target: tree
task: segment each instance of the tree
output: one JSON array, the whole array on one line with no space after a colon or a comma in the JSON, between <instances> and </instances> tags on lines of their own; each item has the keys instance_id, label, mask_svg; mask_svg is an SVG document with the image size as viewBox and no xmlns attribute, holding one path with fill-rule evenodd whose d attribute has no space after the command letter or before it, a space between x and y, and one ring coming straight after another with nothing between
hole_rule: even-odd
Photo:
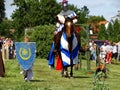
<instances>
[{"instance_id":1,"label":"tree","mask_svg":"<svg viewBox=\"0 0 120 90\"><path fill-rule=\"evenodd\" d=\"M109 23L106 31L107 31L108 40L115 42L118 42L120 39L120 24L117 19L115 21L111 23L112 22Z\"/></svg>"},{"instance_id":2,"label":"tree","mask_svg":"<svg viewBox=\"0 0 120 90\"><path fill-rule=\"evenodd\" d=\"M99 29L98 35L98 39L101 40L107 40L108 38L107 32L104 24L102 24Z\"/></svg>"},{"instance_id":3,"label":"tree","mask_svg":"<svg viewBox=\"0 0 120 90\"><path fill-rule=\"evenodd\" d=\"M36 51L37 56L39 56L41 58L47 58L47 56L51 47L52 43L53 35L53 31L55 27L55 25L39 25L41 26L34 27L34 29L31 34L30 36L31 40L31 41L36 42L37 46L37 53Z\"/></svg>"},{"instance_id":4,"label":"tree","mask_svg":"<svg viewBox=\"0 0 120 90\"><path fill-rule=\"evenodd\" d=\"M80 9L78 9L77 14L78 18L78 22L79 24L83 24L87 23L90 10L89 12L89 8L88 10L87 6L84 6Z\"/></svg>"},{"instance_id":5,"label":"tree","mask_svg":"<svg viewBox=\"0 0 120 90\"><path fill-rule=\"evenodd\" d=\"M112 33L111 37L113 40L113 41L118 42L120 39L120 24L117 18L114 22L113 27L113 33L112 31L113 35ZM114 39L112 36L115 36Z\"/></svg>"},{"instance_id":6,"label":"tree","mask_svg":"<svg viewBox=\"0 0 120 90\"><path fill-rule=\"evenodd\" d=\"M93 31L96 35L98 33L100 25L100 23L99 25L100 21L105 21L105 18L102 16L89 16L88 23L92 25L93 28L94 26L94 31Z\"/></svg>"},{"instance_id":7,"label":"tree","mask_svg":"<svg viewBox=\"0 0 120 90\"><path fill-rule=\"evenodd\" d=\"M113 26L110 22L108 25L107 31L108 39L109 40L113 41L111 40L114 39L110 37L114 35Z\"/></svg>"},{"instance_id":8,"label":"tree","mask_svg":"<svg viewBox=\"0 0 120 90\"><path fill-rule=\"evenodd\" d=\"M17 7L17 9L13 12L12 16L13 22L13 24L16 30L16 36L24 36L24 30L25 28L34 27L40 25L50 24L54 24L56 23L56 19L55 16L59 13L61 8L60 9L60 4L57 3L56 0L14 0L14 3L11 5L16 5Z\"/></svg>"},{"instance_id":9,"label":"tree","mask_svg":"<svg viewBox=\"0 0 120 90\"><path fill-rule=\"evenodd\" d=\"M19 0L21 1L17 0L14 0L13 6L14 5L15 5L19 8L12 14L12 19L15 20L17 19L18 21L19 19L20 18L24 24L24 26L29 27L33 27L39 25L51 24L55 24L55 17L60 11L60 5L55 1L57 0Z\"/></svg>"},{"instance_id":10,"label":"tree","mask_svg":"<svg viewBox=\"0 0 120 90\"><path fill-rule=\"evenodd\" d=\"M0 35L3 36L12 38L12 36L13 38L12 33L10 33L10 29L12 28L11 25L12 21L11 21L6 18L4 19L3 20L0 25Z\"/></svg>"},{"instance_id":11,"label":"tree","mask_svg":"<svg viewBox=\"0 0 120 90\"><path fill-rule=\"evenodd\" d=\"M90 22L94 23L97 23L101 21L105 21L105 18L102 16L89 16L89 18L88 22L92 23Z\"/></svg>"},{"instance_id":12,"label":"tree","mask_svg":"<svg viewBox=\"0 0 120 90\"><path fill-rule=\"evenodd\" d=\"M0 0L0 24L2 22L5 16L5 6L4 2L6 2L4 0Z\"/></svg>"}]
</instances>

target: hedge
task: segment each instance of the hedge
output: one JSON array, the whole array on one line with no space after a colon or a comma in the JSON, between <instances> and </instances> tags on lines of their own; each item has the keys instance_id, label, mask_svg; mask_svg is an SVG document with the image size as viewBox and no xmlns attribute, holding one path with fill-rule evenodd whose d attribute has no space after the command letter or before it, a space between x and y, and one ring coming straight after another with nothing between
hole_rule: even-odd
<instances>
[{"instance_id":1,"label":"hedge","mask_svg":"<svg viewBox=\"0 0 120 90\"><path fill-rule=\"evenodd\" d=\"M35 27L30 34L31 41L36 42L36 46L37 50L36 51L37 57L43 58L47 58L49 51L50 51L53 40L53 32L55 28L55 25L41 25L36 27Z\"/></svg>"}]
</instances>

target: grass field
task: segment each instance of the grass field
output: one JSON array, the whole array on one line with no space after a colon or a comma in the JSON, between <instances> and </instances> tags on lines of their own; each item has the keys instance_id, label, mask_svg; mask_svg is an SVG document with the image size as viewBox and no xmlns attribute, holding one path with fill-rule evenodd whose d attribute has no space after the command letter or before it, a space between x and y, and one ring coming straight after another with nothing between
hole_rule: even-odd
<instances>
[{"instance_id":1,"label":"grass field","mask_svg":"<svg viewBox=\"0 0 120 90\"><path fill-rule=\"evenodd\" d=\"M74 70L74 78L67 78L61 77L60 71L52 70L51 71L48 67L47 60L43 59L38 59L38 57L35 61L33 68L34 77L32 81L30 82L25 82L23 78L23 75L20 75L20 68L18 64L17 60L13 60L5 61L6 76L4 78L0 78L0 90L91 90L93 89L94 73L90 74L87 73L86 66L86 61L84 60L82 60L82 69L78 68L80 69L77 71ZM107 65L107 68L109 68L108 79L107 77L106 82L109 88L109 90L120 90L120 63L116 64L111 64ZM95 63L93 62L91 62L91 70L94 71L95 67Z\"/></svg>"}]
</instances>

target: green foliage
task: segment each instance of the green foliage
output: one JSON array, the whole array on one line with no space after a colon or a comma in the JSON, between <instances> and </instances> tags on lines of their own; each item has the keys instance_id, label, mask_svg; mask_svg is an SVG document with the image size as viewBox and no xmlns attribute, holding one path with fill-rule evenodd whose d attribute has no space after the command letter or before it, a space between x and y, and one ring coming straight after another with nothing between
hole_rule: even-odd
<instances>
[{"instance_id":1,"label":"green foliage","mask_svg":"<svg viewBox=\"0 0 120 90\"><path fill-rule=\"evenodd\" d=\"M2 22L5 16L5 3L4 5L5 0L0 0L0 24Z\"/></svg>"},{"instance_id":2,"label":"green foliage","mask_svg":"<svg viewBox=\"0 0 120 90\"><path fill-rule=\"evenodd\" d=\"M88 6L83 6L82 8L77 10L76 13L78 18L78 22L79 24L83 24L87 23L88 19L89 12L90 12L88 8L86 7Z\"/></svg>"},{"instance_id":3,"label":"green foliage","mask_svg":"<svg viewBox=\"0 0 120 90\"><path fill-rule=\"evenodd\" d=\"M56 22L56 18L55 18L58 13L60 12L61 8L60 4L57 3L56 0L40 0L40 3L41 7L40 5L41 11L40 10L41 16L41 20L40 20L42 25L45 24L55 24Z\"/></svg>"},{"instance_id":4,"label":"green foliage","mask_svg":"<svg viewBox=\"0 0 120 90\"><path fill-rule=\"evenodd\" d=\"M120 39L120 24L117 19L112 23L109 23L106 31L108 36L108 40L110 40L114 42L118 42ZM113 38L113 36L114 36L114 37Z\"/></svg>"},{"instance_id":5,"label":"green foliage","mask_svg":"<svg viewBox=\"0 0 120 90\"><path fill-rule=\"evenodd\" d=\"M116 36L114 39L115 43L116 42L120 41L120 22L119 24L118 19L116 19L113 25L113 33L112 31L113 35L111 36Z\"/></svg>"},{"instance_id":6,"label":"green foliage","mask_svg":"<svg viewBox=\"0 0 120 90\"><path fill-rule=\"evenodd\" d=\"M96 29L97 28L98 30L99 26L98 23L101 21L105 21L105 18L102 16L89 16L88 23L89 23ZM94 34L97 34L97 31L93 31ZM102 27L103 29L103 26ZM100 29L101 29L101 28L100 27ZM100 30L99 29L99 31L100 31Z\"/></svg>"},{"instance_id":7,"label":"green foliage","mask_svg":"<svg viewBox=\"0 0 120 90\"><path fill-rule=\"evenodd\" d=\"M13 34L9 32L11 31L9 30L13 27L11 27L12 22L10 20L6 19L5 19L1 22L0 27L0 35L3 36L11 38L13 38Z\"/></svg>"},{"instance_id":8,"label":"green foliage","mask_svg":"<svg viewBox=\"0 0 120 90\"><path fill-rule=\"evenodd\" d=\"M16 39L19 40L18 36L20 37L24 36L24 32L25 28L29 28L34 27L40 25L42 25L55 24L56 22L55 16L59 13L57 12L60 12L60 8L61 9L59 4L55 1L57 0L14 0L14 3L11 5L16 5L17 7L17 9L13 12L12 17L13 21L13 25L16 31L15 34L17 36Z\"/></svg>"},{"instance_id":9,"label":"green foliage","mask_svg":"<svg viewBox=\"0 0 120 90\"><path fill-rule=\"evenodd\" d=\"M89 18L88 22L90 22L96 24L101 21L104 21L106 19L102 16L89 16Z\"/></svg>"},{"instance_id":10,"label":"green foliage","mask_svg":"<svg viewBox=\"0 0 120 90\"><path fill-rule=\"evenodd\" d=\"M42 25L35 27L30 36L32 42L33 41L37 43L37 56L41 57L42 58L46 58L50 50L52 44L53 32L55 28L55 26L53 25L43 25L45 26Z\"/></svg>"},{"instance_id":11,"label":"green foliage","mask_svg":"<svg viewBox=\"0 0 120 90\"><path fill-rule=\"evenodd\" d=\"M82 28L80 32L81 40L81 46L84 47L87 45L88 45L88 35L86 34L88 34L86 29L88 28ZM83 27L82 25L81 27Z\"/></svg>"},{"instance_id":12,"label":"green foliage","mask_svg":"<svg viewBox=\"0 0 120 90\"><path fill-rule=\"evenodd\" d=\"M99 29L98 35L98 39L101 40L107 40L108 39L108 35L107 31L105 27L106 26L102 24Z\"/></svg>"},{"instance_id":13,"label":"green foliage","mask_svg":"<svg viewBox=\"0 0 120 90\"><path fill-rule=\"evenodd\" d=\"M101 71L100 73L99 71L95 77L94 84L93 82L94 86L93 90L109 90L108 86L105 82L105 74Z\"/></svg>"},{"instance_id":14,"label":"green foliage","mask_svg":"<svg viewBox=\"0 0 120 90\"><path fill-rule=\"evenodd\" d=\"M108 36L108 40L110 40L115 39L110 37L113 35L114 35L113 26L110 22L108 25L107 31L106 31Z\"/></svg>"}]
</instances>

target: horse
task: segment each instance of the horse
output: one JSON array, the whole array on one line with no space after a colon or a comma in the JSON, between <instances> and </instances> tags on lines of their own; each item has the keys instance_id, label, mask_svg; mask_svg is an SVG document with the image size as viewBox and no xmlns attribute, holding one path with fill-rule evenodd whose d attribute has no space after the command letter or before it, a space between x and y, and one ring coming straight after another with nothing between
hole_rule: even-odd
<instances>
[{"instance_id":1,"label":"horse","mask_svg":"<svg viewBox=\"0 0 120 90\"><path fill-rule=\"evenodd\" d=\"M71 67L70 69L70 77L73 77L73 65L74 65L79 62L77 60L78 56L78 52L80 47L80 35L76 32L75 31L74 23L73 22L71 18L66 18L65 20L64 27L61 29L63 30L57 33L59 34L55 35L54 40L55 44L55 48L54 52L58 52L57 53L60 57L62 62L62 66L63 66L61 74L63 74L61 75L67 77L69 76L68 73L68 69L66 68Z\"/></svg>"}]
</instances>

